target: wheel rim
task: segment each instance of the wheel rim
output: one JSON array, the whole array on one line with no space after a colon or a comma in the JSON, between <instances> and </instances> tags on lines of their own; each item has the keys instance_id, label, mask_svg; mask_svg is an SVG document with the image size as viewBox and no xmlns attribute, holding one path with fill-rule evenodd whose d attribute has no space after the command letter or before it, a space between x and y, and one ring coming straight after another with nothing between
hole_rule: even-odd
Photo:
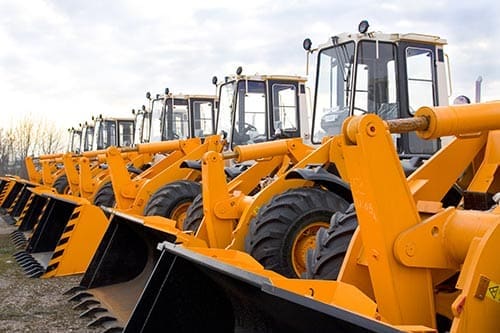
<instances>
[{"instance_id":1,"label":"wheel rim","mask_svg":"<svg viewBox=\"0 0 500 333\"><path fill-rule=\"evenodd\" d=\"M180 204L174 208L170 216L170 218L176 221L177 221L176 226L179 230L183 230L183 226L187 213L187 211L192 202L187 202Z\"/></svg>"},{"instance_id":2,"label":"wheel rim","mask_svg":"<svg viewBox=\"0 0 500 333\"><path fill-rule=\"evenodd\" d=\"M316 221L318 222L311 223L303 227L297 234L294 240L292 248L292 261L293 269L299 278L306 269L306 261L307 251L315 247L316 239L316 234L318 230L322 227L328 228L329 224L328 222L320 221Z\"/></svg>"}]
</instances>

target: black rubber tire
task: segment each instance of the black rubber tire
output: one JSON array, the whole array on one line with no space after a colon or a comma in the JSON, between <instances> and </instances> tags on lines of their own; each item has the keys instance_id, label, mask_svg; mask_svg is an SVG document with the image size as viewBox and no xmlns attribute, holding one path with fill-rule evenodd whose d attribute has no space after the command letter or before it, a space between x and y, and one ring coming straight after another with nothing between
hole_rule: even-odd
<instances>
[{"instance_id":1,"label":"black rubber tire","mask_svg":"<svg viewBox=\"0 0 500 333\"><path fill-rule=\"evenodd\" d=\"M173 215L176 210L182 205L188 204L190 205L193 201L201 192L201 186L198 182L182 180L168 184L162 187L151 196L144 210L144 216L162 216L168 218L175 218ZM182 230L183 221L179 221L178 225Z\"/></svg>"},{"instance_id":2,"label":"black rubber tire","mask_svg":"<svg viewBox=\"0 0 500 333\"><path fill-rule=\"evenodd\" d=\"M61 176L57 178L54 182L52 187L55 189L56 189L57 193L62 194L67 194L69 190L69 183L66 175L61 175Z\"/></svg>"},{"instance_id":3,"label":"black rubber tire","mask_svg":"<svg viewBox=\"0 0 500 333\"><path fill-rule=\"evenodd\" d=\"M112 184L111 182L108 182L101 186L101 187L97 192L94 198L93 204L98 207L102 206L109 207L114 207L116 202L116 201L113 189Z\"/></svg>"},{"instance_id":4,"label":"black rubber tire","mask_svg":"<svg viewBox=\"0 0 500 333\"><path fill-rule=\"evenodd\" d=\"M262 264L266 268L290 278L299 278L304 272L294 268L295 255L292 250L297 237L302 235L302 231L309 226L323 222L330 221L331 216L338 211L345 211L349 205L347 201L335 193L317 188L296 188L275 196L271 201L260 209L257 215L250 223L249 232L246 237L245 244L246 251ZM305 251L301 270L305 270L306 251Z\"/></svg>"},{"instance_id":5,"label":"black rubber tire","mask_svg":"<svg viewBox=\"0 0 500 333\"><path fill-rule=\"evenodd\" d=\"M183 231L191 231L195 233L197 232L200 226L204 216L203 207L203 203L202 194L198 194L188 209L183 225Z\"/></svg>"},{"instance_id":6,"label":"black rubber tire","mask_svg":"<svg viewBox=\"0 0 500 333\"><path fill-rule=\"evenodd\" d=\"M306 279L337 280L337 278L351 240L358 225L356 214L352 204L345 213L339 212L335 213L332 217L329 229L321 228L316 235L316 247L308 252L307 261L307 269L305 275Z\"/></svg>"}]
</instances>

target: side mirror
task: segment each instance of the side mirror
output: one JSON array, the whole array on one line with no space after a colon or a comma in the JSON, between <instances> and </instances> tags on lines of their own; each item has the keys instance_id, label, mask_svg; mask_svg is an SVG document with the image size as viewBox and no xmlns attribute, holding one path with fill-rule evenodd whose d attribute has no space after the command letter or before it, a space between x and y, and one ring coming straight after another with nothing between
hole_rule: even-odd
<instances>
[{"instance_id":1,"label":"side mirror","mask_svg":"<svg viewBox=\"0 0 500 333\"><path fill-rule=\"evenodd\" d=\"M216 85L218 81L218 80L217 76L213 76L212 80L212 84Z\"/></svg>"},{"instance_id":2,"label":"side mirror","mask_svg":"<svg viewBox=\"0 0 500 333\"><path fill-rule=\"evenodd\" d=\"M151 93L149 92L146 93L146 98L149 99L151 98Z\"/></svg>"},{"instance_id":3,"label":"side mirror","mask_svg":"<svg viewBox=\"0 0 500 333\"><path fill-rule=\"evenodd\" d=\"M307 38L303 40L303 46L304 50L309 51L310 51L312 46L312 42L311 39Z\"/></svg>"}]
</instances>

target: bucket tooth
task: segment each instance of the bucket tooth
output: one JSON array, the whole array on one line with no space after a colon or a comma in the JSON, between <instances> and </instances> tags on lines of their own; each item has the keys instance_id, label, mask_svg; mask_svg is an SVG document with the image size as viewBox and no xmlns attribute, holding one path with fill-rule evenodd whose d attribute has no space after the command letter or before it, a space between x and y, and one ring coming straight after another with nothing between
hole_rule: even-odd
<instances>
[{"instance_id":1,"label":"bucket tooth","mask_svg":"<svg viewBox=\"0 0 500 333\"><path fill-rule=\"evenodd\" d=\"M85 291L80 291L82 292L78 292L71 297L68 301L73 302L80 302L85 299L88 298L92 297L94 296L90 293ZM77 286L76 288L78 288Z\"/></svg>"},{"instance_id":2,"label":"bucket tooth","mask_svg":"<svg viewBox=\"0 0 500 333\"><path fill-rule=\"evenodd\" d=\"M73 307L74 310L85 310L89 308L90 306L99 304L101 303L92 297L85 297L87 298L83 298L82 301Z\"/></svg>"},{"instance_id":3,"label":"bucket tooth","mask_svg":"<svg viewBox=\"0 0 500 333\"><path fill-rule=\"evenodd\" d=\"M36 266L36 261L32 258L27 258L20 266L26 271L30 269L32 267Z\"/></svg>"},{"instance_id":4,"label":"bucket tooth","mask_svg":"<svg viewBox=\"0 0 500 333\"><path fill-rule=\"evenodd\" d=\"M27 258L21 262L19 262L19 264L24 271L25 269L25 271L36 265L36 262L31 258Z\"/></svg>"},{"instance_id":5,"label":"bucket tooth","mask_svg":"<svg viewBox=\"0 0 500 333\"><path fill-rule=\"evenodd\" d=\"M74 295L87 289L81 286L76 286L74 287L73 287L64 292L63 295Z\"/></svg>"},{"instance_id":6,"label":"bucket tooth","mask_svg":"<svg viewBox=\"0 0 500 333\"><path fill-rule=\"evenodd\" d=\"M123 327L119 326L111 326L113 327L106 328L106 329L101 332L103 333L122 333L123 331Z\"/></svg>"},{"instance_id":7,"label":"bucket tooth","mask_svg":"<svg viewBox=\"0 0 500 333\"><path fill-rule=\"evenodd\" d=\"M25 241L25 238L23 236L19 235L14 235L16 236L11 237L11 240L15 243L17 243L21 241Z\"/></svg>"},{"instance_id":8,"label":"bucket tooth","mask_svg":"<svg viewBox=\"0 0 500 333\"><path fill-rule=\"evenodd\" d=\"M44 270L41 268L35 268L30 272L32 273L26 274L31 278L38 278L44 274Z\"/></svg>"},{"instance_id":9,"label":"bucket tooth","mask_svg":"<svg viewBox=\"0 0 500 333\"><path fill-rule=\"evenodd\" d=\"M25 248L25 245L28 244L24 241L22 240L18 240L14 242L15 247L19 249Z\"/></svg>"},{"instance_id":10,"label":"bucket tooth","mask_svg":"<svg viewBox=\"0 0 500 333\"><path fill-rule=\"evenodd\" d=\"M105 312L109 312L104 308L99 305L97 305L89 308L85 311L80 314L80 317L87 317L91 318L94 317L94 318L98 316L98 314Z\"/></svg>"},{"instance_id":11,"label":"bucket tooth","mask_svg":"<svg viewBox=\"0 0 500 333\"><path fill-rule=\"evenodd\" d=\"M36 270L43 270L43 268L35 261L24 267L25 273L29 275L30 274Z\"/></svg>"},{"instance_id":12,"label":"bucket tooth","mask_svg":"<svg viewBox=\"0 0 500 333\"><path fill-rule=\"evenodd\" d=\"M102 326L106 324L118 324L118 322L115 317L111 316L107 311L106 314L99 316L88 324L87 323L87 327L97 327Z\"/></svg>"},{"instance_id":13,"label":"bucket tooth","mask_svg":"<svg viewBox=\"0 0 500 333\"><path fill-rule=\"evenodd\" d=\"M18 264L22 267L23 267L23 265L27 264L32 262L32 258L28 257L24 257L17 259Z\"/></svg>"},{"instance_id":14,"label":"bucket tooth","mask_svg":"<svg viewBox=\"0 0 500 333\"><path fill-rule=\"evenodd\" d=\"M19 237L20 234L22 234L19 230L15 230L11 232L10 235L11 238Z\"/></svg>"},{"instance_id":15,"label":"bucket tooth","mask_svg":"<svg viewBox=\"0 0 500 333\"><path fill-rule=\"evenodd\" d=\"M28 254L26 251L19 251L13 254L13 255L17 260L17 258L21 258L29 255Z\"/></svg>"},{"instance_id":16,"label":"bucket tooth","mask_svg":"<svg viewBox=\"0 0 500 333\"><path fill-rule=\"evenodd\" d=\"M22 249L26 248L27 245L27 241L23 241L21 242L17 243L19 244L15 244L15 245L17 249Z\"/></svg>"}]
</instances>

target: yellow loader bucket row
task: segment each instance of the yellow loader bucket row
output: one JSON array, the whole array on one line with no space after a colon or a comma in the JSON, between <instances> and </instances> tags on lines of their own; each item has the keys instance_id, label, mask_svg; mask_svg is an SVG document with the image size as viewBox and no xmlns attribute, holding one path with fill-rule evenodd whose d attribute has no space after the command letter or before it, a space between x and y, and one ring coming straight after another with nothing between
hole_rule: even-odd
<instances>
[{"instance_id":1,"label":"yellow loader bucket row","mask_svg":"<svg viewBox=\"0 0 500 333\"><path fill-rule=\"evenodd\" d=\"M110 329L118 329L125 324L159 257L159 252L155 249L159 241L179 242L196 246L208 246L202 238L197 238L179 229L176 221L157 216L136 216L124 213L117 210L108 210L112 215L110 224L79 286L66 293L72 295L71 300L77 303L75 309L83 311L82 316L87 316L94 319L89 326L101 325ZM296 162L285 155L288 151L286 139L282 141L258 144L260 154L268 148L268 153L275 156L260 159L237 176L227 184L230 192L240 192L248 195L258 187L261 179L267 176L282 172L288 168L291 162ZM220 176L225 185L224 169L220 174L207 172L206 161L221 154L209 151L202 159L203 179L209 178L214 181L213 177ZM300 144L301 139L294 139L287 143L294 148L289 156L302 156L314 149L306 145ZM253 153L247 153L257 149L250 147L238 147L239 157L249 156L253 159ZM271 154L270 146L276 146L280 154ZM229 153L226 157L235 157Z\"/></svg>"},{"instance_id":2,"label":"yellow loader bucket row","mask_svg":"<svg viewBox=\"0 0 500 333\"><path fill-rule=\"evenodd\" d=\"M470 192L500 193L499 165L500 131L487 131L500 128L500 104L485 104L479 106L431 110L425 107L418 111L415 120L406 121L405 130L420 129L419 135L426 137L473 133L462 137L443 149L415 172L421 178L411 177L406 179L393 146L388 128L392 130L394 122L385 123L373 115L347 119L344 129L342 148L349 172L359 226L349 235L351 242L332 237L333 247L341 261L336 281L291 279L266 269L248 254L234 250L198 248L189 243L177 244L168 240L157 247L162 254L124 328L124 332L148 332L168 328L174 331L220 330L229 331L279 331L302 332L320 331L351 332L495 332L500 330L500 305L496 292L500 278L500 267L496 263L500 239L500 200L484 211L451 207L445 208L426 191L441 186L440 179L447 170L441 167L436 170L435 161L457 152L457 142L462 140L463 148L475 141L484 141L481 137L487 138L483 158L468 188ZM341 223L328 232L333 236L347 235ZM353 215L349 211L339 216ZM332 224L340 219L333 216ZM464 155L468 151L458 149Z\"/></svg>"},{"instance_id":3,"label":"yellow loader bucket row","mask_svg":"<svg viewBox=\"0 0 500 333\"><path fill-rule=\"evenodd\" d=\"M15 259L29 277L41 277L46 278L54 276L60 276L83 273L87 268L89 262L107 226L107 220L100 208L92 205L86 199L60 195L56 197L49 194L41 194L46 197L47 202L32 234L28 241L25 249L14 254ZM93 223L80 223L83 217Z\"/></svg>"},{"instance_id":4,"label":"yellow loader bucket row","mask_svg":"<svg viewBox=\"0 0 500 333\"><path fill-rule=\"evenodd\" d=\"M27 240L43 212L48 199L44 194L56 193L56 189L45 186L24 186L16 198L14 202L8 210L8 215L5 216L6 220L16 224L18 228L11 233L11 238L18 249L25 249ZM80 173L87 173L86 177L81 175L80 186L82 187L93 188L97 187L109 177L106 170L100 172L96 172L97 166L93 165L91 170L87 156L93 157L98 162L103 162L103 156L97 156L106 151L101 150L77 155L74 154L70 156L66 154L66 158L80 157ZM130 153L124 153L126 159L130 158ZM85 190L79 190L78 193L83 194ZM64 181L68 182L67 174ZM78 172L75 166L74 172ZM71 197L77 197L73 193ZM89 191L87 190L87 197Z\"/></svg>"},{"instance_id":5,"label":"yellow loader bucket row","mask_svg":"<svg viewBox=\"0 0 500 333\"><path fill-rule=\"evenodd\" d=\"M91 204L87 199L72 196L42 193L33 193L37 196L46 197L45 204L42 209L36 209L43 205L44 200L33 200L26 208L20 223L24 230L33 225L33 232L27 243L25 250L19 252L14 255L29 276L45 278L64 275L84 273L108 225L108 218L100 207ZM182 158L178 157L161 171L165 173L164 178L168 179L167 184L192 174L192 170L180 168L185 157L201 157L202 153L211 148L210 142L215 141L215 135L212 140L208 140L191 151ZM143 147L178 147L183 140L172 140L172 142L166 142L143 145ZM22 238L26 236L26 232L18 231L13 237L20 247L24 244ZM175 151L172 155L182 155L181 151ZM87 232L92 232L92 237L85 237ZM108 151L116 151L115 147L110 147ZM199 142L198 138L188 142ZM67 248L76 250L69 251L63 250ZM216 149L222 146L217 144Z\"/></svg>"}]
</instances>

